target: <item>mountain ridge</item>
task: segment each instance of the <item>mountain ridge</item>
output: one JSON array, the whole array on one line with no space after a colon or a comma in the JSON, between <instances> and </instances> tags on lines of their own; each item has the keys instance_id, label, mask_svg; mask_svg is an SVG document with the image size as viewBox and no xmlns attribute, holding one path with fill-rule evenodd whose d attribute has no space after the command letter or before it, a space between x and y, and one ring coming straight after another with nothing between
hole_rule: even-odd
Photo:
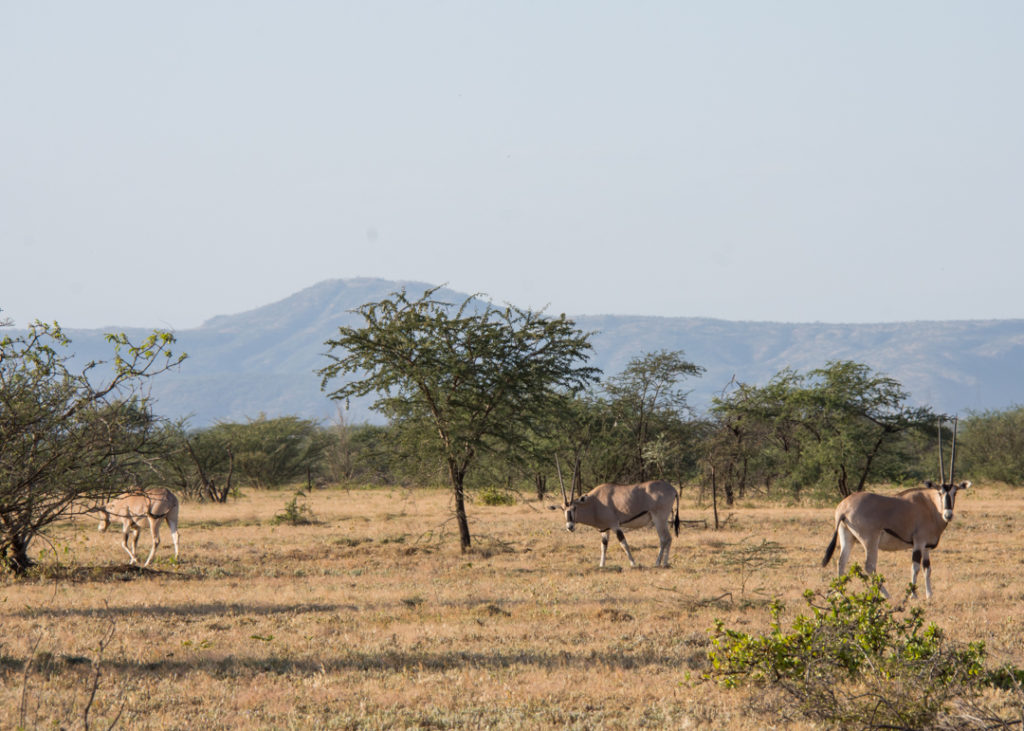
<instances>
[{"instance_id":1,"label":"mountain ridge","mask_svg":"<svg viewBox=\"0 0 1024 731\"><path fill-rule=\"evenodd\" d=\"M691 404L700 412L734 379L761 385L786 366L803 372L835 360L854 360L900 382L914 402L947 413L1004 409L1024 403L1024 385L1018 375L1024 371L1024 319L919 321L888 323L797 323L660 316L602 314L598 315L568 315L582 331L592 333L593 356L590 362L609 376L619 373L633 357L659 350L683 350L686 359L706 369L703 377L687 379ZM322 393L316 370L327 364L325 340L334 337L339 326L360 324L354 309L405 287L411 299L436 286L420 281L362 277L324 280L287 297L238 314L213 316L198 327L177 331L176 349L190 354L178 371L153 379L152 392L158 413L173 418L188 418L192 427L266 416L295 415L327 422L338 418L338 406ZM77 359L105 359L111 356L101 330L67 329ZM344 417L348 422L380 421L365 401L353 402ZM468 295L440 286L438 297L460 304ZM125 333L144 334L144 328L125 328Z\"/></svg>"}]
</instances>

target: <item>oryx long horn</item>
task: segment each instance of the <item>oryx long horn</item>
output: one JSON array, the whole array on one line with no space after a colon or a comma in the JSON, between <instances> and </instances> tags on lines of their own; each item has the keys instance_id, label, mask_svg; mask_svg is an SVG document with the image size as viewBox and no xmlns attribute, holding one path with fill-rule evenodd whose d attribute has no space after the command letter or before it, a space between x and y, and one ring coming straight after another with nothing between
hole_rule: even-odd
<instances>
[{"instance_id":1,"label":"oryx long horn","mask_svg":"<svg viewBox=\"0 0 1024 731\"><path fill-rule=\"evenodd\" d=\"M566 496L564 488L564 483L561 472L560 467L560 463L557 454L555 455L556 467L557 471L564 505L569 505L569 501Z\"/></svg>"},{"instance_id":2,"label":"oryx long horn","mask_svg":"<svg viewBox=\"0 0 1024 731\"><path fill-rule=\"evenodd\" d=\"M578 453L575 458L572 482L572 496L575 501L577 494L582 497L583 493L582 486L581 463L581 457Z\"/></svg>"},{"instance_id":3,"label":"oryx long horn","mask_svg":"<svg viewBox=\"0 0 1024 731\"><path fill-rule=\"evenodd\" d=\"M938 422L938 457L940 472L940 484L946 484L944 470L944 465L942 447L942 441L941 437L942 433L942 419L940 418Z\"/></svg>"},{"instance_id":4,"label":"oryx long horn","mask_svg":"<svg viewBox=\"0 0 1024 731\"><path fill-rule=\"evenodd\" d=\"M951 458L949 472L949 482L951 485L954 481L955 457L956 442L958 419L959 418L955 416L954 421L953 434L951 450Z\"/></svg>"}]
</instances>

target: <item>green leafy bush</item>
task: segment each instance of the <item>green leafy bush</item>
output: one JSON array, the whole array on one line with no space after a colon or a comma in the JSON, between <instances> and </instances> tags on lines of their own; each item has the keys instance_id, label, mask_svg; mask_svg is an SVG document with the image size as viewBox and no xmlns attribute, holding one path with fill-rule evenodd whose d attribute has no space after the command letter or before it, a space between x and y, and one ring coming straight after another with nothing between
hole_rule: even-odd
<instances>
[{"instance_id":1,"label":"green leafy bush","mask_svg":"<svg viewBox=\"0 0 1024 731\"><path fill-rule=\"evenodd\" d=\"M507 491L492 487L486 487L479 491L477 497L480 503L491 506L504 505L514 505L516 501L515 496Z\"/></svg>"},{"instance_id":2,"label":"green leafy bush","mask_svg":"<svg viewBox=\"0 0 1024 731\"><path fill-rule=\"evenodd\" d=\"M305 502L305 493L299 490L288 503L286 503L283 511L275 515L272 523L276 524L301 525L308 525L316 522L313 512Z\"/></svg>"},{"instance_id":3,"label":"green leafy bush","mask_svg":"<svg viewBox=\"0 0 1024 731\"><path fill-rule=\"evenodd\" d=\"M947 641L940 627L924 621L924 611L919 605L906 612L893 607L881 592L882 576L869 576L855 565L847 575L834 580L827 595L809 591L804 595L810 614L796 616L789 631L783 630L780 619L782 604L773 602L771 628L768 634L757 636L726 628L720 619L715 624L709 656L713 677L731 688L745 682L766 683L780 688L795 702L792 707L808 718L849 727L933 728L940 713L953 699L973 697L986 685L997 685L995 674L984 671L985 649L982 641L963 645ZM850 585L855 578L865 584L864 591L854 591Z\"/></svg>"}]
</instances>

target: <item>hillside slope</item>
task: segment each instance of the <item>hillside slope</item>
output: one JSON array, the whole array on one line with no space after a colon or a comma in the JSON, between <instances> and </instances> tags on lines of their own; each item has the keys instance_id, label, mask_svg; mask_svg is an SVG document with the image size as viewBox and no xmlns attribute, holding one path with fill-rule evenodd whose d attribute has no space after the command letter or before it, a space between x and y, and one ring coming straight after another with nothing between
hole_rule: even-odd
<instances>
[{"instance_id":1,"label":"hillside slope","mask_svg":"<svg viewBox=\"0 0 1024 731\"><path fill-rule=\"evenodd\" d=\"M839 359L857 360L901 382L914 401L948 413L1007 408L1024 402L1024 320L936 321L876 324L737 322L711 319L602 315L575 315L577 326L593 334L594 365L614 376L636 355L661 349L684 350L687 359L707 369L703 377L687 381L691 404L702 411L734 376L743 382L762 383L786 366L802 371ZM337 417L337 406L322 394L315 370L326 364L324 343L343 324L359 324L351 311L363 303L380 299L403 287L415 298L430 284L362 278L324 281L277 302L240 314L215 317L197 328L177 332L178 348L190 355L178 372L157 378L152 386L158 412L171 417L188 417L191 426L204 426L219 420L239 421L260 416L296 415L328 421ZM110 353L98 330L72 330L73 349L81 359L103 357ZM361 403L353 403L345 418L352 423L378 419ZM438 294L449 301L460 302L467 295L444 289Z\"/></svg>"}]
</instances>

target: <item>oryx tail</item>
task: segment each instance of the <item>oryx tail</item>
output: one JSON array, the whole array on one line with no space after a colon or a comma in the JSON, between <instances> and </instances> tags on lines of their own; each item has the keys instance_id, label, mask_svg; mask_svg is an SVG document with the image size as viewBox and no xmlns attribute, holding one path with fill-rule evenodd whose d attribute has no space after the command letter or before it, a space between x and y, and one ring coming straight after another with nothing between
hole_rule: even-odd
<instances>
[{"instance_id":1,"label":"oryx tail","mask_svg":"<svg viewBox=\"0 0 1024 731\"><path fill-rule=\"evenodd\" d=\"M839 532L838 525L828 545L821 563L821 567L826 567L830 562L836 548L838 539Z\"/></svg>"}]
</instances>

